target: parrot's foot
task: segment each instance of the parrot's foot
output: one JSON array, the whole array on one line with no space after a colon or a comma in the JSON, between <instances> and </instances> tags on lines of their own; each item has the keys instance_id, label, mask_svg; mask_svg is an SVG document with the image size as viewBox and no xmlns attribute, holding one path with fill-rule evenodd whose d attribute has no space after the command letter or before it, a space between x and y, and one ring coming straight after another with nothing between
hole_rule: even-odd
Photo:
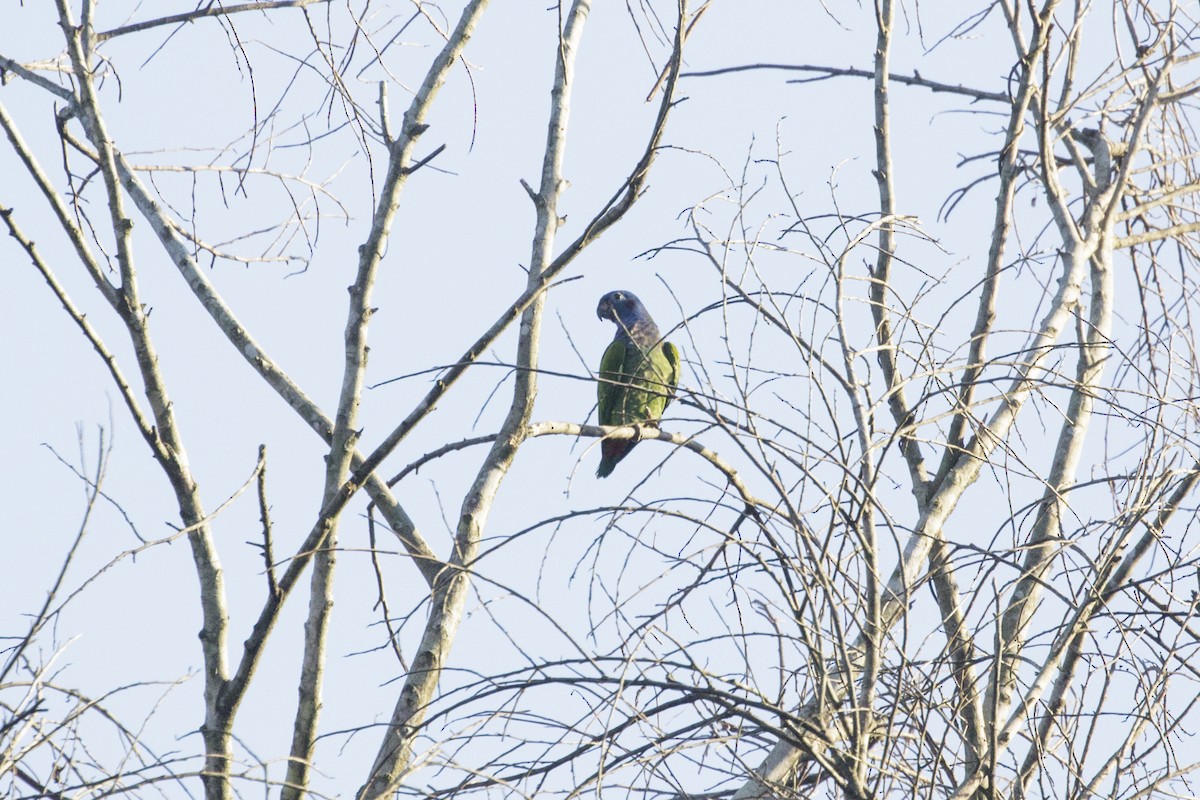
<instances>
[{"instance_id":1,"label":"parrot's foot","mask_svg":"<svg viewBox=\"0 0 1200 800\"><path fill-rule=\"evenodd\" d=\"M648 422L634 423L635 435L632 440L634 443L639 442L647 438L653 438L652 433L659 430L658 422L649 421Z\"/></svg>"}]
</instances>

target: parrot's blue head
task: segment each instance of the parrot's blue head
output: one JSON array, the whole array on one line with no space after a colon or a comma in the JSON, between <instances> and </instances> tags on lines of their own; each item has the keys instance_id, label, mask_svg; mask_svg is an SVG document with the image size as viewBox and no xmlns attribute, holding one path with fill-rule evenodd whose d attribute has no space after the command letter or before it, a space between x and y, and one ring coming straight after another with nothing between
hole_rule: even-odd
<instances>
[{"instance_id":1,"label":"parrot's blue head","mask_svg":"<svg viewBox=\"0 0 1200 800\"><path fill-rule=\"evenodd\" d=\"M617 326L617 338L628 338L642 348L648 348L657 343L660 337L657 326L638 297L630 292L622 290L614 290L602 296L597 307L597 316L602 320L613 321Z\"/></svg>"}]
</instances>

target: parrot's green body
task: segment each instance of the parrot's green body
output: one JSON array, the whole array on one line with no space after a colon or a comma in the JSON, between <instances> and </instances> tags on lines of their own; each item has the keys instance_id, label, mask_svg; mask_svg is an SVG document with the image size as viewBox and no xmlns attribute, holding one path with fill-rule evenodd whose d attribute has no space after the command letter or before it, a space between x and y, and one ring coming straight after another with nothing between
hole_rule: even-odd
<instances>
[{"instance_id":1,"label":"parrot's green body","mask_svg":"<svg viewBox=\"0 0 1200 800\"><path fill-rule=\"evenodd\" d=\"M661 340L657 327L637 298L628 292L618 291L608 293L601 300L597 313L601 319L608 319L617 323L617 334L605 351L601 362L597 390L599 423L606 426L645 424L656 425L672 399L680 377L680 352L674 344ZM616 465L637 443L632 439L606 439L601 442L602 459L597 471L597 477L607 477Z\"/></svg>"}]
</instances>

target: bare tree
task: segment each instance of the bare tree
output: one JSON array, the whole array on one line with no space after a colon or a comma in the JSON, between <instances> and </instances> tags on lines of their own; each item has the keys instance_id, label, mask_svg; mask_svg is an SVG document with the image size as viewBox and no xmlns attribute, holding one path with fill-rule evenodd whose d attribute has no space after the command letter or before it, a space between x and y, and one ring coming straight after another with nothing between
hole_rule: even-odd
<instances>
[{"instance_id":1,"label":"bare tree","mask_svg":"<svg viewBox=\"0 0 1200 800\"><path fill-rule=\"evenodd\" d=\"M540 91L550 90L538 180L518 182L533 212L528 255L499 254L498 233L466 210L470 177L479 110L498 89L474 63L473 36L502 12L480 0L444 6L286 0L200 7L165 16L57 0L55 57L1 57L0 122L9 144L1 215L13 242L96 354L171 493L174 529L76 574L79 533L47 595L0 660L0 782L45 796L186 791L196 782L215 800L263 783L287 798L615 793L653 797L1128 797L1190 795L1200 588L1194 515L1200 375L1192 330L1200 152L1193 128L1197 21L1180 3L997 2L952 23L875 0L866 19L831 23L871 34L845 63L713 63L726 52L721 4L644 3L622 9L618 35L586 0L551 7ZM175 723L176 736L198 727L202 745L182 756L121 719L121 693L97 702L53 674L64 608L104 593L104 572L185 538L192 553L200 631L201 718ZM626 249L687 279L665 280L683 321L665 334L685 349L688 373L662 427L598 428L554 399L590 397L599 350L582 344L574 367L547 315L560 285L602 269L579 259L660 185L675 208L650 212L684 229ZM746 88L793 103L829 90L868 99L873 194L844 187L835 168L823 192L796 185L806 168L781 121L773 148L753 142L740 168L697 148L677 119L687 95L729 101ZM266 433L239 437L257 459L224 497L201 483L205 400L240 391L213 380L197 393L185 378L209 345L158 334L160 318L193 313L224 340L217 361L244 364L319 439L312 492L282 490ZM204 32L224 37L223 52L249 89L251 122L228 143L201 153L141 131L147 66L177 76L196 69ZM339 379L308 387L305 366L273 355L270 310L304 336L316 309L340 322ZM922 143L896 136L928 95L986 125L961 139L959 172L932 175ZM570 115L621 83L611 56L640 52L643 114L578 130ZM603 436L650 440L603 485L573 477ZM368 333L389 309L437 321L382 341L388 381L368 376ZM350 282L348 308L337 296L290 315L278 286L317 281L325 271ZM906 63L913 45L987 68L932 79ZM499 261L522 261L483 313L465 310L466 283L493 284ZM942 214L924 223L906 204L910 175L942 192ZM85 531L104 492L105 456L68 476L86 486ZM338 622L333 604L367 586L374 602L371 621ZM450 230L474 263L414 263ZM326 695L358 680L364 708L326 708ZM239 286L231 266L267 275L272 295ZM680 196L700 169L721 177L715 192ZM236 546L221 532L246 528L242 508L253 507L254 543ZM602 181L573 164L603 157L620 166ZM287 709L257 699L295 678ZM542 122L511 115L524 141L539 140ZM119 733L116 753L91 756L108 725ZM470 108L456 117L438 110L444 88ZM424 229L423 207L438 204L447 227ZM607 62L588 71L594 24ZM507 152L488 167L518 186ZM168 289L161 272L170 263L187 292ZM302 614L284 605L308 583ZM574 142L600 140L576 163Z\"/></svg>"}]
</instances>

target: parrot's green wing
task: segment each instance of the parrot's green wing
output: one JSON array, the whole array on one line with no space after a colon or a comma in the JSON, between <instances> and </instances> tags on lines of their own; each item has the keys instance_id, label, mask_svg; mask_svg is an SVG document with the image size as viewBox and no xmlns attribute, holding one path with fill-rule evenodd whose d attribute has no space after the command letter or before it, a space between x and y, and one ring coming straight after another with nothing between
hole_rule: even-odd
<instances>
[{"instance_id":1,"label":"parrot's green wing","mask_svg":"<svg viewBox=\"0 0 1200 800\"><path fill-rule=\"evenodd\" d=\"M617 339L609 345L603 356L597 388L598 418L601 425L626 425L658 422L674 395L680 375L680 356L678 348L668 342L662 342L645 354L630 341ZM602 461L597 474L603 477L611 473L612 469L635 445L636 440L603 440L602 445Z\"/></svg>"},{"instance_id":2,"label":"parrot's green wing","mask_svg":"<svg viewBox=\"0 0 1200 800\"><path fill-rule=\"evenodd\" d=\"M618 384L628 381L626 369L627 349L632 349L636 354L636 348L615 339L605 351L601 360L599 379L597 386L598 418L601 425L621 424L615 421L616 407L624 405L622 399L627 387Z\"/></svg>"},{"instance_id":3,"label":"parrot's green wing","mask_svg":"<svg viewBox=\"0 0 1200 800\"><path fill-rule=\"evenodd\" d=\"M661 354L665 366L660 372L664 386L662 388L665 395L664 410L674 398L681 374L681 358L679 349L672 343L664 341L656 351Z\"/></svg>"},{"instance_id":4,"label":"parrot's green wing","mask_svg":"<svg viewBox=\"0 0 1200 800\"><path fill-rule=\"evenodd\" d=\"M631 342L616 339L607 348L602 359L597 389L598 417L601 425L622 425L657 421L672 398L679 380L680 358L678 349L669 342L661 343L645 354Z\"/></svg>"}]
</instances>

